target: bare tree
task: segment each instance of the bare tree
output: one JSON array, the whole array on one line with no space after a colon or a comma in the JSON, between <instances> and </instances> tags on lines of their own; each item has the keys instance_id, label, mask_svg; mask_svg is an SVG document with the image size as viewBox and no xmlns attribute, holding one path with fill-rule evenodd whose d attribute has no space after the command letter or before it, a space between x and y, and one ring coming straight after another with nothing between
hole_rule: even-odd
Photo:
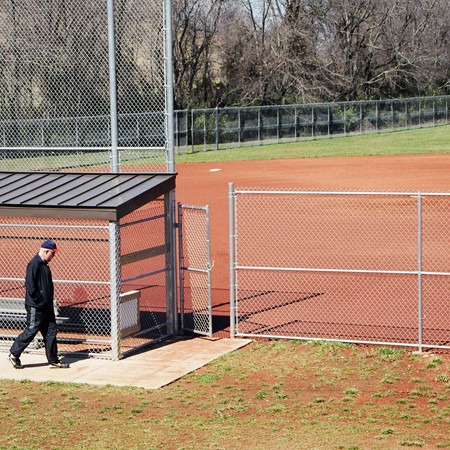
<instances>
[{"instance_id":1,"label":"bare tree","mask_svg":"<svg viewBox=\"0 0 450 450\"><path fill-rule=\"evenodd\" d=\"M280 77L278 54L274 52L273 43L277 30L275 0L262 0L258 2L254 0L241 0L224 16L221 30L226 30L226 37L223 41L222 50L222 70L223 78L228 81L226 85L226 101L230 103L251 104L263 104L278 103L282 101L286 92L286 85Z\"/></svg>"},{"instance_id":2,"label":"bare tree","mask_svg":"<svg viewBox=\"0 0 450 450\"><path fill-rule=\"evenodd\" d=\"M363 98L403 95L422 95L444 85L449 66L448 33L449 27L448 10L440 0L277 0L277 11L283 19L279 32L279 39L274 47L284 78L290 79L292 88L291 96L324 100L348 100ZM441 75L437 77L436 68Z\"/></svg>"},{"instance_id":3,"label":"bare tree","mask_svg":"<svg viewBox=\"0 0 450 450\"><path fill-rule=\"evenodd\" d=\"M176 107L187 107L193 105L208 104L215 80L216 62L213 44L215 39L224 0L174 0L173 32L174 70L174 94Z\"/></svg>"},{"instance_id":4,"label":"bare tree","mask_svg":"<svg viewBox=\"0 0 450 450\"><path fill-rule=\"evenodd\" d=\"M450 10L447 0L173 0L173 39L175 108L229 105L275 104L448 93L450 89ZM0 118L17 120L32 117L57 117L106 114L109 110L108 50L106 13L103 2L84 2L80 0L3 0L0 4ZM119 112L140 112L164 107L162 61L161 25L147 12L143 4L132 0L115 0ZM150 98L160 95L160 105L153 104Z\"/></svg>"}]
</instances>

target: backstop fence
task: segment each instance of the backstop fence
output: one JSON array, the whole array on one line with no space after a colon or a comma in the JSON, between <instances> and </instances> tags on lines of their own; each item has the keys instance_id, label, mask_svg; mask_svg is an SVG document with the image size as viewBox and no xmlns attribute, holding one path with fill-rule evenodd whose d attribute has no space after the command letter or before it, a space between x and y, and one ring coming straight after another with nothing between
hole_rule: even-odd
<instances>
[{"instance_id":1,"label":"backstop fence","mask_svg":"<svg viewBox=\"0 0 450 450\"><path fill-rule=\"evenodd\" d=\"M450 348L450 229L449 225L450 193L384 192L324 192L308 191L236 189L230 183L230 276L231 334L235 336L321 340L408 346L423 348Z\"/></svg>"},{"instance_id":2,"label":"backstop fence","mask_svg":"<svg viewBox=\"0 0 450 450\"><path fill-rule=\"evenodd\" d=\"M80 170L111 171L173 171L166 166L171 163L172 121L173 105L171 99L172 87L170 21L171 13L169 0L92 0L88 2L80 0L53 1L31 0L27 2L13 0L0 2L0 129L0 162L3 170L70 170L73 166Z\"/></svg>"}]
</instances>

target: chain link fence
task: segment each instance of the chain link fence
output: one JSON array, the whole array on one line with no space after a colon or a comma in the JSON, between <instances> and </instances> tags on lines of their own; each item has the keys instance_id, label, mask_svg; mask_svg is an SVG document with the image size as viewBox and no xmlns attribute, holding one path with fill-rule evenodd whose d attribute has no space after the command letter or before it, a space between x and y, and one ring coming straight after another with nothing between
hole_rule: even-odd
<instances>
[{"instance_id":1,"label":"chain link fence","mask_svg":"<svg viewBox=\"0 0 450 450\"><path fill-rule=\"evenodd\" d=\"M359 343L398 345L449 349L450 317L449 295L450 291L450 229L448 225L450 194L426 193L405 193L264 191L231 188L230 214L233 228L230 232L230 249L232 269L231 287L232 334L237 336L334 340Z\"/></svg>"},{"instance_id":2,"label":"chain link fence","mask_svg":"<svg viewBox=\"0 0 450 450\"><path fill-rule=\"evenodd\" d=\"M0 3L0 159L3 170L64 170L73 168L102 171L111 170L113 132L112 109L117 115L117 141L120 167L126 171L132 171L137 165L141 171L166 171L166 109L164 0L121 0L113 2L114 29L113 40L108 32L109 0L80 1L32 0L25 2L9 0ZM111 49L113 53L115 83L111 79ZM111 108L114 99L117 108Z\"/></svg>"},{"instance_id":3,"label":"chain link fence","mask_svg":"<svg viewBox=\"0 0 450 450\"><path fill-rule=\"evenodd\" d=\"M12 340L25 328L26 318L24 303L25 294L24 279L26 265L45 239L54 239L61 250L50 264L55 288L55 309L57 313L59 349L61 353L77 353L117 358L131 351L167 336L166 294L165 227L164 201L158 200L124 217L114 232L109 221L0 217L0 241L3 254L15 257L1 260L0 293L0 346L6 349L12 344ZM38 335L29 350L43 352L42 338Z\"/></svg>"},{"instance_id":4,"label":"chain link fence","mask_svg":"<svg viewBox=\"0 0 450 450\"><path fill-rule=\"evenodd\" d=\"M137 314L137 330L132 330L124 337L122 332L121 349L123 354L133 351L170 335L173 331L172 319L169 315L170 308L167 293L169 274L173 270L167 260L168 256L167 252L168 242L166 242L168 221L165 201L161 198L130 214L123 218L120 223L120 284L123 292L139 292L139 310L131 310L133 321L134 323Z\"/></svg>"},{"instance_id":5,"label":"chain link fence","mask_svg":"<svg viewBox=\"0 0 450 450\"><path fill-rule=\"evenodd\" d=\"M202 207L198 206L183 205L178 203L179 231L179 257L180 279L180 303L181 329L208 336L212 336L212 311L211 288L211 271L212 267L211 260L210 237L210 219L209 206Z\"/></svg>"},{"instance_id":6,"label":"chain link fence","mask_svg":"<svg viewBox=\"0 0 450 450\"><path fill-rule=\"evenodd\" d=\"M228 148L289 142L310 139L329 138L355 134L365 134L378 132L448 124L449 120L449 96L329 103L320 104L284 105L206 109L196 109L189 111L175 111L175 134L176 152L182 153L224 149Z\"/></svg>"}]
</instances>

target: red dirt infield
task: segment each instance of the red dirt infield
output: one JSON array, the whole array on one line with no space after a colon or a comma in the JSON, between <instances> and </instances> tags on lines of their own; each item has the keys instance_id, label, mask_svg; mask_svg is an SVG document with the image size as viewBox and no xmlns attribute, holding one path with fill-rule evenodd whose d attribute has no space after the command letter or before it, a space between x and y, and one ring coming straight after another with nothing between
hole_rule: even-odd
<instances>
[{"instance_id":1,"label":"red dirt infield","mask_svg":"<svg viewBox=\"0 0 450 450\"><path fill-rule=\"evenodd\" d=\"M214 289L229 289L228 183L233 182L236 188L289 188L331 191L424 192L450 192L450 154L428 155L310 158L258 161L177 164L175 168L178 175L176 181L176 193L177 201L189 205L210 206L211 222L211 249L214 266L212 276Z\"/></svg>"},{"instance_id":2,"label":"red dirt infield","mask_svg":"<svg viewBox=\"0 0 450 450\"><path fill-rule=\"evenodd\" d=\"M210 206L211 234L211 258L214 263L212 273L213 305L215 313L222 314L229 313L229 242L228 219L228 184L233 181L235 188L267 188L280 189L293 188L301 190L391 192L450 192L450 154L432 154L426 155L306 158L257 161L222 162L177 164L175 169L178 174L176 181L176 201L187 205Z\"/></svg>"}]
</instances>

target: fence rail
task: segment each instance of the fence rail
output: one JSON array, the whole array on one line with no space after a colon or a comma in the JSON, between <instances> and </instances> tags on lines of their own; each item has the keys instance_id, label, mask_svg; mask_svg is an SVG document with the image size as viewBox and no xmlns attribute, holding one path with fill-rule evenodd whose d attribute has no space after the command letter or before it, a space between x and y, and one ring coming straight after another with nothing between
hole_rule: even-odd
<instances>
[{"instance_id":1,"label":"fence rail","mask_svg":"<svg viewBox=\"0 0 450 450\"><path fill-rule=\"evenodd\" d=\"M320 192L235 190L230 184L230 277L231 331L234 336L332 340L348 342L410 346L421 348L450 348L450 305L449 301L450 285L450 239L448 223L449 193Z\"/></svg>"}]
</instances>

